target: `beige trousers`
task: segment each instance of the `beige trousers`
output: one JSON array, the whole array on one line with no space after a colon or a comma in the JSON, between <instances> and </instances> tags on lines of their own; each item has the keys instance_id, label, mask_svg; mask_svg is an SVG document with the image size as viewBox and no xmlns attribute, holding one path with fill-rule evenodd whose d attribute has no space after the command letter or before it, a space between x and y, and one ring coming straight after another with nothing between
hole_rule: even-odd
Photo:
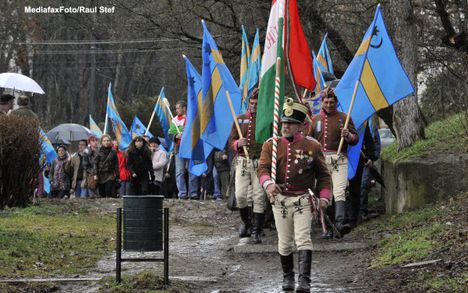
<instances>
[{"instance_id":1,"label":"beige trousers","mask_svg":"<svg viewBox=\"0 0 468 293\"><path fill-rule=\"evenodd\" d=\"M250 159L248 160L244 157L238 156L237 161L235 177L235 193L237 205L238 208L244 208L248 206L249 190L249 185L251 185L252 190L251 194L253 203L253 213L264 213L266 205L266 196L261 185L260 184L257 175L257 162Z\"/></svg>"},{"instance_id":2,"label":"beige trousers","mask_svg":"<svg viewBox=\"0 0 468 293\"><path fill-rule=\"evenodd\" d=\"M345 193L348 181L347 177L348 173L348 160L345 156L341 156L334 154L325 154L325 158L328 169L332 177L332 191L335 201L345 201Z\"/></svg>"},{"instance_id":3,"label":"beige trousers","mask_svg":"<svg viewBox=\"0 0 468 293\"><path fill-rule=\"evenodd\" d=\"M308 194L293 197L289 196L280 195L276 196L273 207L273 210L278 237L278 251L280 255L286 256L294 252L294 246L299 250L312 250L312 244L310 232L311 230L311 209Z\"/></svg>"}]
</instances>

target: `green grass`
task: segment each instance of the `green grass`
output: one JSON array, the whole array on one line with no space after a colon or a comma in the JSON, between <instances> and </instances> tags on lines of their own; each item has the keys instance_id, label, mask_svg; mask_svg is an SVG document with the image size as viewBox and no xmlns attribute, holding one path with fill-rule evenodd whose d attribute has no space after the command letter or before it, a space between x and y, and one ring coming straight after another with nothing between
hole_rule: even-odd
<instances>
[{"instance_id":1,"label":"green grass","mask_svg":"<svg viewBox=\"0 0 468 293\"><path fill-rule=\"evenodd\" d=\"M114 277L105 278L100 282L101 286L99 292L112 293L134 293L147 292L145 293L154 292L192 292L188 285L180 283L181 282L171 281L169 287L165 288L162 277L157 276L150 272L142 272L131 276L123 276L120 284L116 283Z\"/></svg>"},{"instance_id":2,"label":"green grass","mask_svg":"<svg viewBox=\"0 0 468 293\"><path fill-rule=\"evenodd\" d=\"M439 224L435 224L428 227L424 227L392 235L379 242L379 248L377 252L378 256L374 259L373 267L382 267L388 265L399 265L420 260L429 255L431 251L435 248L436 244L432 239L432 235L442 232L442 226Z\"/></svg>"},{"instance_id":3,"label":"green grass","mask_svg":"<svg viewBox=\"0 0 468 293\"><path fill-rule=\"evenodd\" d=\"M425 157L435 153L454 153L467 152L468 137L464 125L467 126L466 116L462 113L460 114L454 115L444 120L435 122L428 126L425 131L426 139L417 141L416 143L409 147L402 150L398 150L398 145L396 142L386 148L382 152L382 158L385 160L389 160L395 163L399 161Z\"/></svg>"},{"instance_id":4,"label":"green grass","mask_svg":"<svg viewBox=\"0 0 468 293\"><path fill-rule=\"evenodd\" d=\"M437 274L430 272L422 272L418 277L418 282L426 291L445 292L467 292L467 287L468 273L466 273L460 277L441 276Z\"/></svg>"},{"instance_id":5,"label":"green grass","mask_svg":"<svg viewBox=\"0 0 468 293\"><path fill-rule=\"evenodd\" d=\"M9 278L47 276L72 276L85 273L95 266L98 260L103 256L110 253L115 244L112 238L115 232L115 220L114 216L81 207L77 208L69 202L53 202L44 201L24 209L12 209L4 211L0 214L0 278Z\"/></svg>"}]
</instances>

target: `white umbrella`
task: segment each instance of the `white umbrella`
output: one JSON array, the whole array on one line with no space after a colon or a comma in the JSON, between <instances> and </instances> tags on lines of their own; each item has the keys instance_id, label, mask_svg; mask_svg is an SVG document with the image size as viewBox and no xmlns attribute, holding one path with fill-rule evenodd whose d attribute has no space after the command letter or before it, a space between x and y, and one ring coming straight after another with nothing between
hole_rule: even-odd
<instances>
[{"instance_id":1,"label":"white umbrella","mask_svg":"<svg viewBox=\"0 0 468 293\"><path fill-rule=\"evenodd\" d=\"M45 93L42 88L32 79L24 75L16 73L0 73L0 87L5 88L22 91L42 94L46 94Z\"/></svg>"}]
</instances>

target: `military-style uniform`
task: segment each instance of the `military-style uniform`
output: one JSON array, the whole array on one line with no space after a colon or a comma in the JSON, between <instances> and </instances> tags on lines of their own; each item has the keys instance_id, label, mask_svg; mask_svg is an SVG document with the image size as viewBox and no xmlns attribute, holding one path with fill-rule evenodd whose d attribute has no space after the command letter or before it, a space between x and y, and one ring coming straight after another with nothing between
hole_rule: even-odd
<instances>
[{"instance_id":1,"label":"military-style uniform","mask_svg":"<svg viewBox=\"0 0 468 293\"><path fill-rule=\"evenodd\" d=\"M255 137L255 133L256 119L249 110L247 112L238 116L237 118L243 138L247 138L247 151L249 155L248 160L244 151L243 147L238 147L239 134L234 124L229 140L230 145L236 154L237 163L235 173L235 192L237 207L239 208L241 217L243 224L240 229L240 237L246 237L250 236L248 231L251 226L248 210L248 204L249 184L252 189L253 210L255 221L255 226L253 227L254 241L258 243L261 242L260 236L264 220L264 213L266 206L266 196L258 180L257 175L258 159L260 156L262 145L256 142Z\"/></svg>"},{"instance_id":2,"label":"military-style uniform","mask_svg":"<svg viewBox=\"0 0 468 293\"><path fill-rule=\"evenodd\" d=\"M322 109L320 114L314 116L312 120L312 126L309 133L309 136L313 137L321 143L326 160L327 165L332 176L333 182L333 193L335 201L345 201L345 191L347 183L348 160L347 159L347 146L357 144L359 139L358 135L351 118L349 119L348 128L350 133L349 138L345 139L340 155L337 155L337 152L341 137L341 128L343 128L346 118L346 114L342 112L336 111L332 113L327 113Z\"/></svg>"},{"instance_id":3,"label":"military-style uniform","mask_svg":"<svg viewBox=\"0 0 468 293\"><path fill-rule=\"evenodd\" d=\"M348 169L347 146L358 144L359 138L351 117L348 124L349 135L345 139L340 154L337 154L341 138L341 130L344 126L346 119L346 114L336 110L331 113L327 113L323 108L319 114L314 116L312 126L309 135L317 139L321 143L329 171L331 173L333 184L333 194L335 201L335 221L336 227L340 234L335 236L341 237L350 232L351 228L345 221L345 199L346 201L345 193L348 181ZM323 234L322 238L331 238L330 234Z\"/></svg>"},{"instance_id":4,"label":"military-style uniform","mask_svg":"<svg viewBox=\"0 0 468 293\"><path fill-rule=\"evenodd\" d=\"M273 209L278 236L278 250L280 255L283 271L283 290L289 290L294 289L293 252L296 246L299 257L299 286L296 292L310 289L310 272L312 243L310 234L311 224L311 211L309 189L313 190L319 193L321 199L330 202L331 198L331 177L327 168L320 144L314 138L304 136L299 132L291 138L281 137L278 141L276 183L271 178L273 138L271 138L263 144L258 171L258 175L260 182L265 189L271 184L275 183L282 187L282 192L275 196ZM293 103L291 98L285 103L282 122L297 123L303 122L308 108L298 103Z\"/></svg>"},{"instance_id":5,"label":"military-style uniform","mask_svg":"<svg viewBox=\"0 0 468 293\"><path fill-rule=\"evenodd\" d=\"M331 178L327 168L320 144L314 139L300 134L296 134L291 142L283 136L278 142L277 171L276 184L283 186L283 191L280 195L276 196L273 209L279 238L278 247L280 255L288 255L292 253L294 249L294 240L296 243L297 250L312 249L310 235L310 225L311 213L308 189L315 190L319 192L321 198L327 201L331 200ZM272 138L263 145L259 166L258 174L260 182L265 189L271 182L271 176Z\"/></svg>"}]
</instances>

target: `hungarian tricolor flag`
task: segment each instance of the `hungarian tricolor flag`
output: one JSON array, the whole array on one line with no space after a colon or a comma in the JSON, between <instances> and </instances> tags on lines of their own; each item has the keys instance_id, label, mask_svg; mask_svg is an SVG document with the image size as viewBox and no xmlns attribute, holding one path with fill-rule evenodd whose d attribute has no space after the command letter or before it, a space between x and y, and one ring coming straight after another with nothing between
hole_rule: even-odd
<instances>
[{"instance_id":1,"label":"hungarian tricolor flag","mask_svg":"<svg viewBox=\"0 0 468 293\"><path fill-rule=\"evenodd\" d=\"M262 59L262 64L260 76L260 87L258 101L256 128L256 141L262 143L272 136L274 99L275 79L276 70L275 67L277 57L281 57L282 65L281 67L280 106L281 111L284 98L284 62L283 49L288 42L289 45L288 52L288 56L291 67L292 75L297 86L313 91L316 83L314 79L311 54L306 38L301 26L296 0L289 0L289 36L283 37L285 9L285 0L273 0L269 18L267 31L265 39L264 53ZM284 39L290 37L287 43Z\"/></svg>"},{"instance_id":2,"label":"hungarian tricolor flag","mask_svg":"<svg viewBox=\"0 0 468 293\"><path fill-rule=\"evenodd\" d=\"M276 63L277 57L281 57L281 72L280 77L281 81L280 90L280 108L281 110L284 98L284 68L283 43L284 4L285 0L273 0L269 18L267 31L265 39L264 52L262 59L262 63L260 75L260 84L258 100L256 124L256 141L262 143L272 136L273 115L275 90Z\"/></svg>"}]
</instances>

